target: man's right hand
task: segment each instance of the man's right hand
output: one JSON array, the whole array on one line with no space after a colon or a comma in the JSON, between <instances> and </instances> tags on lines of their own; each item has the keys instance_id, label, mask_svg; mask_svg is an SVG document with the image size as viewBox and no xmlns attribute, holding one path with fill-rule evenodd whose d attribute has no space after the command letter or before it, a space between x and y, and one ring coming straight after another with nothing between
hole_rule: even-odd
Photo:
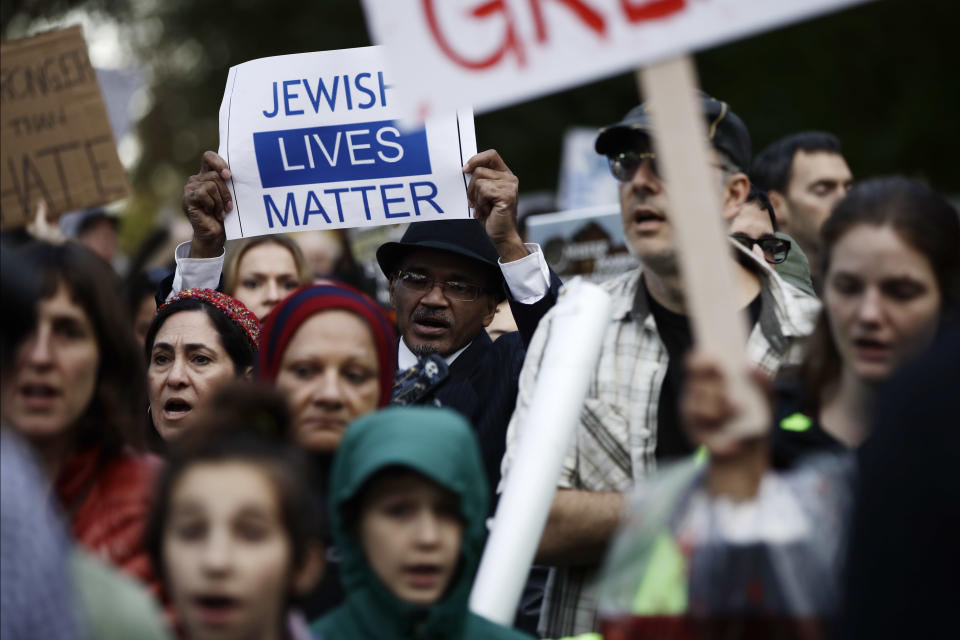
<instances>
[{"instance_id":1,"label":"man's right hand","mask_svg":"<svg viewBox=\"0 0 960 640\"><path fill-rule=\"evenodd\" d=\"M190 176L184 188L182 207L193 229L193 237L191 242L189 258L208 258L219 257L222 253L226 239L224 221L226 214L233 209L232 198L225 181L232 176L225 160L212 151L206 151L203 155L199 174Z\"/></svg>"}]
</instances>

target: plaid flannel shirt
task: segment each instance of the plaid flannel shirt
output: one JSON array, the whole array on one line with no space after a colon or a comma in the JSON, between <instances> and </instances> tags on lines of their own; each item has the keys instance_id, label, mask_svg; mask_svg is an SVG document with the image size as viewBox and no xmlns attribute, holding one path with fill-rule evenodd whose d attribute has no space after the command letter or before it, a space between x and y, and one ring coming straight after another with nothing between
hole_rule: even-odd
<instances>
[{"instance_id":1,"label":"plaid flannel shirt","mask_svg":"<svg viewBox=\"0 0 960 640\"><path fill-rule=\"evenodd\" d=\"M655 468L658 402L669 358L640 285L641 267L601 284L613 299L612 313L597 367L592 375L573 444L564 460L558 488L601 492L626 491ZM820 306L817 299L783 282L774 271L750 253L738 248L749 260L761 282L762 311L747 341L748 360L768 373L775 374L781 366L801 362L805 337L812 332ZM552 569L548 580L539 630L550 638L595 631L597 605L592 584L596 567L560 567ZM503 477L507 476L535 386L553 314L549 313L541 321L529 347L520 377L517 405L508 428L506 453L502 463Z\"/></svg>"}]
</instances>

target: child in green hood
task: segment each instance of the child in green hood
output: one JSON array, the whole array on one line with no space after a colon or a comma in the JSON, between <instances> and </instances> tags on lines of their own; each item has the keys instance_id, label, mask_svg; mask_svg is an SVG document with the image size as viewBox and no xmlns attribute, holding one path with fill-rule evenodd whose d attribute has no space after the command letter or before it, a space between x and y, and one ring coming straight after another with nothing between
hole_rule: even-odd
<instances>
[{"instance_id":1,"label":"child in green hood","mask_svg":"<svg viewBox=\"0 0 960 640\"><path fill-rule=\"evenodd\" d=\"M465 419L451 410L421 407L397 407L366 415L350 425L333 461L329 497L331 528L342 559L342 582L347 593L346 602L314 623L313 630L330 639L371 640L442 639L447 640L522 640L530 637L487 620L467 611L468 598L483 547L488 501L485 477L476 440Z\"/></svg>"}]
</instances>

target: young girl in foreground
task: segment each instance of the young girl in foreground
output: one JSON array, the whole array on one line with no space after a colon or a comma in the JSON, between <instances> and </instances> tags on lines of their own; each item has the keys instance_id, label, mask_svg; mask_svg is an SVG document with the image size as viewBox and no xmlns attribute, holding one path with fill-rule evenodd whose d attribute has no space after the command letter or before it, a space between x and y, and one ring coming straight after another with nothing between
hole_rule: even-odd
<instances>
[{"instance_id":1,"label":"young girl in foreground","mask_svg":"<svg viewBox=\"0 0 960 640\"><path fill-rule=\"evenodd\" d=\"M220 408L208 414L201 428L178 444L160 478L154 507L146 532L147 546L175 605L183 636L191 640L206 639L315 640L302 618L291 609L292 600L312 588L322 569L322 551L318 541L317 509L308 491L309 474L301 454L288 439L289 418L283 400L272 391L241 385L220 391L212 405Z\"/></svg>"},{"instance_id":2,"label":"young girl in foreground","mask_svg":"<svg viewBox=\"0 0 960 640\"><path fill-rule=\"evenodd\" d=\"M529 636L496 624L467 611L467 602L485 538L484 522L488 511L486 483L476 440L464 418L447 409L403 407L387 409L362 417L350 425L335 455L330 482L329 509L334 540L341 555L341 578L347 594L345 602L312 626L327 639L374 640L398 640L418 638L442 638L446 640L523 640Z\"/></svg>"}]
</instances>

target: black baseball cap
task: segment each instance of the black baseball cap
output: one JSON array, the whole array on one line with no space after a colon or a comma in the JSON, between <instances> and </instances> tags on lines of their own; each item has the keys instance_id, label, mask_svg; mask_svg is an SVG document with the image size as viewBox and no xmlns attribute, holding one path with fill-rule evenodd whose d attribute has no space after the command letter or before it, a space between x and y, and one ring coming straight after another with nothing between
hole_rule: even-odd
<instances>
[{"instance_id":1,"label":"black baseball cap","mask_svg":"<svg viewBox=\"0 0 960 640\"><path fill-rule=\"evenodd\" d=\"M741 170L748 171L751 159L751 143L749 133L745 124L732 110L727 103L712 97L700 91L699 96L708 127L708 136L714 148L725 153ZM649 103L644 103L631 109L620 122L600 130L595 143L596 152L603 155L610 156L635 148L638 139L649 137L653 129L650 112Z\"/></svg>"},{"instance_id":2,"label":"black baseball cap","mask_svg":"<svg viewBox=\"0 0 960 640\"><path fill-rule=\"evenodd\" d=\"M383 273L389 278L396 272L404 256L415 250L422 249L438 250L463 256L480 263L489 276L490 282L498 285L497 289L491 292L500 300L506 299L503 289L503 275L499 265L499 255L480 222L475 219L458 219L427 221L410 224L399 242L387 242L379 247L376 254L378 263Z\"/></svg>"}]
</instances>

